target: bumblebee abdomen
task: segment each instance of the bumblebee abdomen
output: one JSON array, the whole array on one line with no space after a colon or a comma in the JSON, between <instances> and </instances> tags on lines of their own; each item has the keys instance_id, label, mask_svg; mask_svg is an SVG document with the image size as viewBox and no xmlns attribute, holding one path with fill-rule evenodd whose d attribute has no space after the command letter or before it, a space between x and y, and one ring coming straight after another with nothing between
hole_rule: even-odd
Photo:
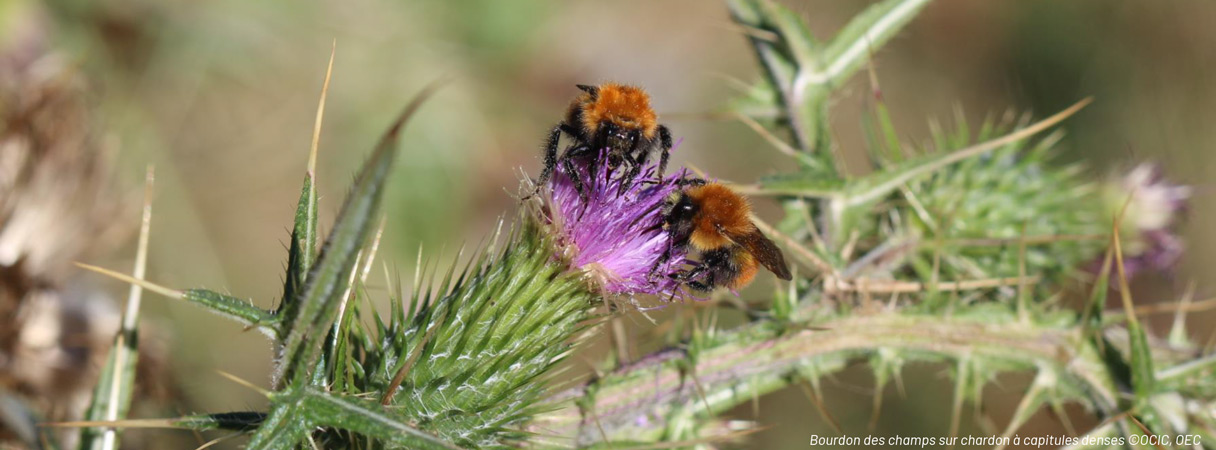
<instances>
[{"instance_id":1,"label":"bumblebee abdomen","mask_svg":"<svg viewBox=\"0 0 1216 450\"><path fill-rule=\"evenodd\" d=\"M732 254L732 265L737 272L734 277L729 280L726 286L732 290L738 291L749 285L754 279L758 271L758 264L753 255L745 251L734 251Z\"/></svg>"}]
</instances>

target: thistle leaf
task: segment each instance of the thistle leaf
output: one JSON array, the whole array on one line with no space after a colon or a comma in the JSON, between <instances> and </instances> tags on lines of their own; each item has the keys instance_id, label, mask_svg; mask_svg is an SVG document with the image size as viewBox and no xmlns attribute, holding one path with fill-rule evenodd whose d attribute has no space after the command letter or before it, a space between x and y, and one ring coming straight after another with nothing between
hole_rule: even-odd
<instances>
[{"instance_id":1,"label":"thistle leaf","mask_svg":"<svg viewBox=\"0 0 1216 450\"><path fill-rule=\"evenodd\" d=\"M839 31L823 51L821 56L822 66L814 70L799 74L800 89L815 89L819 86L840 86L868 60L870 56L892 38L928 4L930 0L887 0L871 6L851 20L849 24Z\"/></svg>"},{"instance_id":2,"label":"thistle leaf","mask_svg":"<svg viewBox=\"0 0 1216 450\"><path fill-rule=\"evenodd\" d=\"M314 426L319 426L350 431L385 442L410 448L459 450L459 448L432 435L419 430L406 421L399 418L393 411L370 400L327 393L310 388L304 395L301 407L313 419L309 422Z\"/></svg>"},{"instance_id":3,"label":"thistle leaf","mask_svg":"<svg viewBox=\"0 0 1216 450\"><path fill-rule=\"evenodd\" d=\"M293 392L286 395L281 394L272 397L271 411L259 425L246 448L260 450L292 450L300 448L308 438L312 428L303 417L307 412L303 410L301 394Z\"/></svg>"},{"instance_id":4,"label":"thistle leaf","mask_svg":"<svg viewBox=\"0 0 1216 450\"><path fill-rule=\"evenodd\" d=\"M928 0L889 0L871 7L852 21L825 47L816 41L798 14L785 7L768 0L728 0L734 21L749 31L749 39L764 68L769 81L780 94L781 107L785 110L786 123L792 132L795 144L804 151L825 153L830 144L827 121L828 99L832 91L850 77L872 53L892 37L921 10ZM834 170L834 164L821 164L810 167L822 170Z\"/></svg>"},{"instance_id":5,"label":"thistle leaf","mask_svg":"<svg viewBox=\"0 0 1216 450\"><path fill-rule=\"evenodd\" d=\"M797 69L796 63L783 41L783 37L774 31L776 27L768 14L771 8L764 8L765 4L772 4L767 0L727 0L734 21L749 31L748 36L774 91L780 92L783 98L787 98L791 94L787 91L793 84Z\"/></svg>"},{"instance_id":6,"label":"thistle leaf","mask_svg":"<svg viewBox=\"0 0 1216 450\"><path fill-rule=\"evenodd\" d=\"M949 165L1022 140L1041 132L1069 117L1091 102L1091 99L1085 99L1064 110L1041 121L998 138L950 152L942 152L911 159L903 163L861 179L850 182L845 192L845 206L852 207L871 204L888 195L904 184L917 178L932 173Z\"/></svg>"},{"instance_id":7,"label":"thistle leaf","mask_svg":"<svg viewBox=\"0 0 1216 450\"><path fill-rule=\"evenodd\" d=\"M815 98L805 98L796 89L796 80L801 72L815 65L817 44L799 17L789 9L768 0L730 0L728 4L735 22L749 31L749 40L761 63L773 91L780 92L780 108L785 111L784 118L792 133L796 146L806 151L816 147L816 134L825 124L817 123L815 117L807 118L804 110L818 111L822 105L822 95Z\"/></svg>"},{"instance_id":8,"label":"thistle leaf","mask_svg":"<svg viewBox=\"0 0 1216 450\"><path fill-rule=\"evenodd\" d=\"M271 312L253 305L250 301L206 289L190 289L180 292L180 298L203 307L213 312L237 321L247 326L257 329L269 337L276 338L282 335L282 325L280 317Z\"/></svg>"},{"instance_id":9,"label":"thistle leaf","mask_svg":"<svg viewBox=\"0 0 1216 450\"><path fill-rule=\"evenodd\" d=\"M887 105L879 96L873 110L869 116L863 116L862 123L866 130L868 144L871 148L870 154L876 165L883 166L889 163L901 163L905 158L904 150L900 142Z\"/></svg>"},{"instance_id":10,"label":"thistle leaf","mask_svg":"<svg viewBox=\"0 0 1216 450\"><path fill-rule=\"evenodd\" d=\"M317 248L317 221L318 199L315 183L317 158L321 128L323 121L325 104L332 73L336 47L335 41L328 64L317 109L307 168L295 215L289 250L287 273L285 279L282 303L279 309L284 315L294 317L295 313L284 310L299 306L296 297L301 291L306 282L306 277L315 260Z\"/></svg>"},{"instance_id":11,"label":"thistle leaf","mask_svg":"<svg viewBox=\"0 0 1216 450\"><path fill-rule=\"evenodd\" d=\"M120 330L99 375L88 410L85 415L85 421L112 421L122 419L129 408L134 381L138 350L138 337L137 330ZM81 433L80 449L117 449L117 431L112 428L87 428Z\"/></svg>"},{"instance_id":12,"label":"thistle leaf","mask_svg":"<svg viewBox=\"0 0 1216 450\"><path fill-rule=\"evenodd\" d=\"M1057 381L1055 374L1049 369L1043 368L1038 373L1031 385L1023 396L1001 437L1009 438L1036 413L1049 398L1049 390L1053 388ZM1001 444L998 449L1005 448Z\"/></svg>"},{"instance_id":13,"label":"thistle leaf","mask_svg":"<svg viewBox=\"0 0 1216 450\"><path fill-rule=\"evenodd\" d=\"M146 419L130 419L110 421L95 421L91 420L47 423L42 423L41 426L83 428L87 429L105 427L127 429L135 428L144 429L186 429L198 431L215 430L246 431L254 430L265 421L267 414L259 412L241 411L211 414L199 414L168 418Z\"/></svg>"},{"instance_id":14,"label":"thistle leaf","mask_svg":"<svg viewBox=\"0 0 1216 450\"><path fill-rule=\"evenodd\" d=\"M142 288L166 297L188 301L213 312L251 327L255 327L271 338L279 336L279 318L269 311L259 308L248 301L220 293L204 289L191 289L183 291L175 290L108 269L76 262L77 266Z\"/></svg>"},{"instance_id":15,"label":"thistle leaf","mask_svg":"<svg viewBox=\"0 0 1216 450\"><path fill-rule=\"evenodd\" d=\"M754 3L766 19L766 24L774 30L781 38L786 56L797 65L802 68L816 66L820 45L813 36L806 24L797 13L782 5L768 0L761 0Z\"/></svg>"},{"instance_id":16,"label":"thistle leaf","mask_svg":"<svg viewBox=\"0 0 1216 450\"><path fill-rule=\"evenodd\" d=\"M1135 313L1125 270L1121 241L1118 231L1120 223L1123 219L1123 211L1116 218L1111 233L1120 292L1125 314L1128 320L1127 327L1128 335L1132 385L1137 405L1142 407L1146 405L1155 388L1155 372L1153 366L1152 353L1148 343L1147 335Z\"/></svg>"},{"instance_id":17,"label":"thistle leaf","mask_svg":"<svg viewBox=\"0 0 1216 450\"><path fill-rule=\"evenodd\" d=\"M305 284L307 275L315 257L316 209L316 195L311 172L305 175L305 177L299 202L296 212L293 229L290 240L287 267L281 303L276 311L277 315L292 317L296 314L293 309L298 307L299 303L297 298Z\"/></svg>"},{"instance_id":18,"label":"thistle leaf","mask_svg":"<svg viewBox=\"0 0 1216 450\"><path fill-rule=\"evenodd\" d=\"M1151 348L1148 344L1147 334L1138 322L1128 322L1128 330L1130 345L1133 390L1138 401L1146 401L1154 393L1156 380L1153 365Z\"/></svg>"},{"instance_id":19,"label":"thistle leaf","mask_svg":"<svg viewBox=\"0 0 1216 450\"><path fill-rule=\"evenodd\" d=\"M226 413L205 414L186 416L176 419L172 422L176 426L200 431L215 429L238 431L252 431L261 425L266 419L266 414L259 412L230 412Z\"/></svg>"},{"instance_id":20,"label":"thistle leaf","mask_svg":"<svg viewBox=\"0 0 1216 450\"><path fill-rule=\"evenodd\" d=\"M1095 336L1101 332L1103 312L1105 307L1109 291L1113 260L1113 249L1107 251L1102 260L1102 266L1094 283L1090 297L1083 314L1082 324L1090 334Z\"/></svg>"},{"instance_id":21,"label":"thistle leaf","mask_svg":"<svg viewBox=\"0 0 1216 450\"><path fill-rule=\"evenodd\" d=\"M295 316L284 316L281 321L288 326L281 338L280 356L275 369L276 386L289 382L299 387L312 378L322 348L321 341L328 331L338 311L349 275L354 268L357 256L373 226L382 196L383 186L395 158L398 136L408 120L440 85L432 84L418 94L392 124L357 177L339 214L333 229L327 238L320 257L308 276L308 281L301 294L299 307L291 310Z\"/></svg>"},{"instance_id":22,"label":"thistle leaf","mask_svg":"<svg viewBox=\"0 0 1216 450\"><path fill-rule=\"evenodd\" d=\"M757 189L750 194L759 195L793 196L811 199L827 199L843 196L846 185L845 181L829 174L808 170L799 172L775 174L761 178Z\"/></svg>"},{"instance_id":23,"label":"thistle leaf","mask_svg":"<svg viewBox=\"0 0 1216 450\"><path fill-rule=\"evenodd\" d=\"M86 420L114 421L124 419L131 403L139 354L138 347L138 321L143 288L138 284L132 284L120 325L95 387L89 408L84 416ZM149 166L146 173L145 196L137 252L132 278L141 280L145 277L152 210L152 190L154 178L153 168ZM118 431L113 429L88 429L82 433L79 449L112 450L119 446Z\"/></svg>"},{"instance_id":24,"label":"thistle leaf","mask_svg":"<svg viewBox=\"0 0 1216 450\"><path fill-rule=\"evenodd\" d=\"M1216 396L1216 387L1209 380L1216 380L1216 353L1184 363L1157 372L1155 377L1161 389L1178 391L1191 393L1197 396Z\"/></svg>"}]
</instances>

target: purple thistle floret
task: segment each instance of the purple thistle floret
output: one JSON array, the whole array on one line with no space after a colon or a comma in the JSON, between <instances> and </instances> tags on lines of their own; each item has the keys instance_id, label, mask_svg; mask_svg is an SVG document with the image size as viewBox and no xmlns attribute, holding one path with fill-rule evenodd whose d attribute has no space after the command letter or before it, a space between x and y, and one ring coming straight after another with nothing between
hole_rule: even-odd
<instances>
[{"instance_id":1,"label":"purple thistle floret","mask_svg":"<svg viewBox=\"0 0 1216 450\"><path fill-rule=\"evenodd\" d=\"M544 217L552 226L563 254L559 255L597 284L600 290L607 295L631 297L638 294L651 294L665 300L675 297L689 297L681 288L681 284L670 276L679 272L686 261L686 249L673 248L669 259L655 266L670 245L670 236L662 226L662 207L668 196L678 189L675 182L683 173L667 175L661 183L655 183L656 164L647 164L636 179L621 193L621 187L627 172L623 167L610 173L606 164L599 164L593 175L588 173L590 169L586 161L577 161L574 165L584 185L585 201L581 198L565 168L560 164L547 187L543 211Z\"/></svg>"},{"instance_id":2,"label":"purple thistle floret","mask_svg":"<svg viewBox=\"0 0 1216 450\"><path fill-rule=\"evenodd\" d=\"M1116 212L1126 207L1119 233L1123 240L1125 269L1128 277L1147 270L1167 271L1173 268L1180 258L1185 248L1181 239L1176 233L1176 220L1186 208L1191 191L1191 187L1172 184L1165 180L1159 167L1153 164L1141 164L1121 177L1108 183L1106 191L1108 208Z\"/></svg>"},{"instance_id":3,"label":"purple thistle floret","mask_svg":"<svg viewBox=\"0 0 1216 450\"><path fill-rule=\"evenodd\" d=\"M1180 259L1185 249L1183 240L1165 229L1145 231L1141 237L1141 249L1139 253L1134 255L1124 255L1124 267L1126 275L1130 278L1147 270L1165 271L1174 267Z\"/></svg>"}]
</instances>

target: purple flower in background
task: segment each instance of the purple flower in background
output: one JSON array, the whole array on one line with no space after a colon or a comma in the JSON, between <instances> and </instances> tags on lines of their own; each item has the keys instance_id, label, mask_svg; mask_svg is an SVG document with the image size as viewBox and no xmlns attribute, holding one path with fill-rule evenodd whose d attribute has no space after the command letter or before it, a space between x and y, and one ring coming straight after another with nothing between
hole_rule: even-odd
<instances>
[{"instance_id":1,"label":"purple flower in background","mask_svg":"<svg viewBox=\"0 0 1216 450\"><path fill-rule=\"evenodd\" d=\"M1170 269L1176 264L1183 254L1185 247L1181 239L1167 230L1151 230L1142 234L1139 244L1141 249L1139 253L1134 255L1124 255L1124 267L1128 278L1146 270L1156 270L1161 271Z\"/></svg>"},{"instance_id":2,"label":"purple flower in background","mask_svg":"<svg viewBox=\"0 0 1216 450\"><path fill-rule=\"evenodd\" d=\"M1184 250L1184 244L1176 234L1175 228L1178 216L1184 211L1191 192L1191 187L1171 184L1164 179L1158 166L1151 164L1141 164L1123 176L1107 183L1104 194L1107 202L1107 208L1116 214L1127 204L1119 231L1123 252L1125 269L1129 277L1146 270L1164 271L1172 268L1180 258Z\"/></svg>"},{"instance_id":3,"label":"purple flower in background","mask_svg":"<svg viewBox=\"0 0 1216 450\"><path fill-rule=\"evenodd\" d=\"M588 174L589 166L577 161L574 165L583 183L587 200L581 199L568 173L560 164L546 191L543 210L544 218L553 227L563 254L573 267L583 271L606 295L627 296L638 294L652 294L664 299L689 296L670 275L679 271L686 261L686 250L674 248L670 259L652 270L670 244L669 234L662 228L661 209L667 197L677 189L674 181L685 174L668 175L660 184L654 184L656 166L650 163L642 169L641 175L621 193L623 169L608 174L607 164L599 164L594 175Z\"/></svg>"}]
</instances>

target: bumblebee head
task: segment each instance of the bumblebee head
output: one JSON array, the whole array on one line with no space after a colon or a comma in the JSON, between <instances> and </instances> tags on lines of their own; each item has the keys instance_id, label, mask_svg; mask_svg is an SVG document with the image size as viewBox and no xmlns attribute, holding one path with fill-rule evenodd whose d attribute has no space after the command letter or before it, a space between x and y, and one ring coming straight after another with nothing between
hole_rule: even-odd
<instances>
[{"instance_id":1,"label":"bumblebee head","mask_svg":"<svg viewBox=\"0 0 1216 450\"><path fill-rule=\"evenodd\" d=\"M667 195L662 206L660 211L663 222L664 228L666 228L674 210L682 195L682 191L676 190Z\"/></svg>"},{"instance_id":2,"label":"bumblebee head","mask_svg":"<svg viewBox=\"0 0 1216 450\"><path fill-rule=\"evenodd\" d=\"M669 195L666 200L662 211L663 215L663 226L671 235L674 240L681 241L687 239L691 234L695 225L694 219L699 209L697 204L687 195L682 191L678 190Z\"/></svg>"},{"instance_id":3,"label":"bumblebee head","mask_svg":"<svg viewBox=\"0 0 1216 450\"><path fill-rule=\"evenodd\" d=\"M639 131L637 127L623 126L615 124L611 124L605 127L606 134L605 138L605 142L612 152L625 155L629 154L636 146L639 139Z\"/></svg>"}]
</instances>

